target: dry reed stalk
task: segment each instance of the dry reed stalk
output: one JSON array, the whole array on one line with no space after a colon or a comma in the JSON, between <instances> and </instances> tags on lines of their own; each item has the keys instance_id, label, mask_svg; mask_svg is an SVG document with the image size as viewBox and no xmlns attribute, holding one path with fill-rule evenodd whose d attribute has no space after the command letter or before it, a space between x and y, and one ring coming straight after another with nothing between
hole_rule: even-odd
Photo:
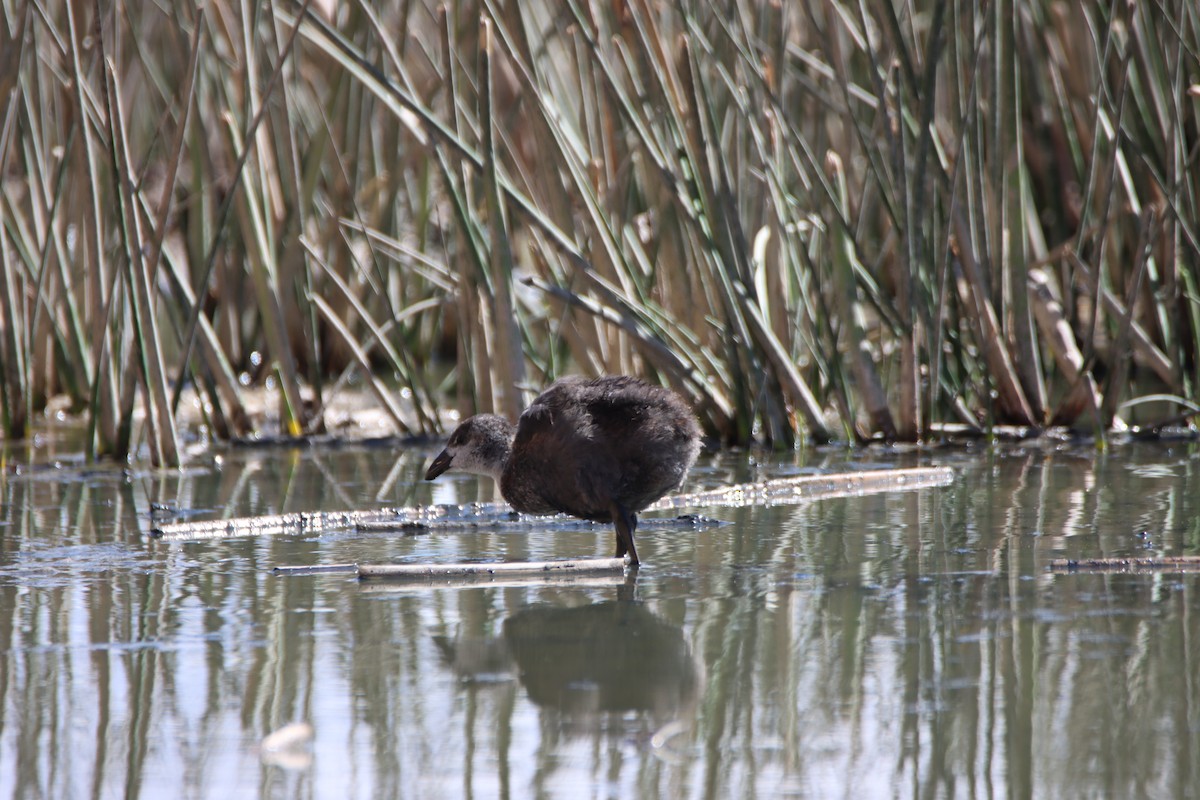
<instances>
[{"instance_id":1,"label":"dry reed stalk","mask_svg":"<svg viewBox=\"0 0 1200 800\"><path fill-rule=\"evenodd\" d=\"M502 576L553 575L570 573L623 571L627 565L626 557L616 558L595 558L542 562L449 563L445 564L423 563L356 565L359 579L457 577L474 576Z\"/></svg>"},{"instance_id":2,"label":"dry reed stalk","mask_svg":"<svg viewBox=\"0 0 1200 800\"><path fill-rule=\"evenodd\" d=\"M1119 406L1119 402L1125 390L1131 358L1132 319L1134 307L1144 278L1152 244L1152 234L1156 227L1156 215L1153 208L1147 208L1142 216L1141 233L1142 243L1129 287L1125 304L1128 310L1125 316L1118 321L1118 332L1114 341L1112 365L1105 384L1100 412L1101 423L1104 429L1111 427Z\"/></svg>"},{"instance_id":3,"label":"dry reed stalk","mask_svg":"<svg viewBox=\"0 0 1200 800\"><path fill-rule=\"evenodd\" d=\"M143 388L147 395L147 423L153 464L160 466L178 466L180 461L174 416L171 406L162 354L162 344L151 286L150 266L144 260L145 225L140 204L136 201L131 156L127 134L127 123L115 75L109 63L105 61L101 76L109 141L114 193L125 252L122 264L129 295L134 340ZM127 381L124 392L131 403L133 391L131 383ZM131 406L127 404L123 419L132 420ZM121 450L127 450L127 442L121 442ZM102 40L99 45L102 56L104 51ZM95 12L99 16L98 5Z\"/></svg>"},{"instance_id":4,"label":"dry reed stalk","mask_svg":"<svg viewBox=\"0 0 1200 800\"><path fill-rule=\"evenodd\" d=\"M1180 388L1179 378L1170 360L1154 342L1148 332L1139 323L1131 321L1129 332L1134 356L1136 363L1153 371L1162 382L1174 390ZM1098 284L1091 268L1073 253L1069 253L1069 258L1077 274L1081 277L1084 287L1091 292L1098 292L1104 311L1119 320L1132 319L1132 313L1125 305L1108 287Z\"/></svg>"},{"instance_id":5,"label":"dry reed stalk","mask_svg":"<svg viewBox=\"0 0 1200 800\"><path fill-rule=\"evenodd\" d=\"M0 408L2 413L5 437L20 439L25 437L29 414L27 402L24 356L26 349L22 334L24 328L22 321L24 316L19 305L20 292L16 277L19 271L9 261L10 245L5 227L0 224L0 264L3 268L3 275L0 279L0 311L4 311L0 333L3 337L4 356L3 361L3 396Z\"/></svg>"},{"instance_id":6,"label":"dry reed stalk","mask_svg":"<svg viewBox=\"0 0 1200 800\"><path fill-rule=\"evenodd\" d=\"M493 22L486 17L481 20L482 31L480 55L480 117L482 122L484 166L482 178L487 210L489 241L489 298L493 304L492 319L497 346L489 350L494 370L493 392L497 412L515 420L524 409L528 400L522 388L525 382L525 369L520 329L512 294L514 260L507 229L505 208L501 200L495 138L497 119L493 109L495 94L493 71Z\"/></svg>"},{"instance_id":7,"label":"dry reed stalk","mask_svg":"<svg viewBox=\"0 0 1200 800\"><path fill-rule=\"evenodd\" d=\"M1029 290L1032 308L1044 342L1068 382L1068 391L1051 421L1058 419L1079 423L1094 420L1099 424L1100 393L1094 377L1086 367L1086 363L1061 304L1055 296L1045 272L1039 268L1029 269Z\"/></svg>"},{"instance_id":8,"label":"dry reed stalk","mask_svg":"<svg viewBox=\"0 0 1200 800\"><path fill-rule=\"evenodd\" d=\"M1029 305L1028 282L1029 247L1026 174L1023 153L1025 133L1022 112L1022 63L1019 37L1019 15L1014 0L1001 0L988 8L994 33L993 44L996 54L989 63L997 105L990 127L990 145L995 151L991 158L991 182L1000 195L988 207L991 225L990 236L996 259L999 263L1007 329L1015 367L1035 424L1046 422L1048 399L1034 315Z\"/></svg>"},{"instance_id":9,"label":"dry reed stalk","mask_svg":"<svg viewBox=\"0 0 1200 800\"><path fill-rule=\"evenodd\" d=\"M227 434L239 438L251 434L248 416L239 391L238 383L226 352L222 347L216 331L207 316L201 314L196 317L197 323L198 340L196 345L207 368L207 378L211 380L222 418L229 427ZM171 254L164 252L163 259L169 277L180 300L180 311L188 317L192 314L198 300L194 295L182 267Z\"/></svg>"},{"instance_id":10,"label":"dry reed stalk","mask_svg":"<svg viewBox=\"0 0 1200 800\"><path fill-rule=\"evenodd\" d=\"M997 399L1008 420L1020 425L1034 425L1038 422L1024 392L1014 366L1012 357L1007 348L997 313L971 242L971 236L961 212L955 215L955 223L957 252L966 277L963 304L971 313L982 354L997 392Z\"/></svg>"},{"instance_id":11,"label":"dry reed stalk","mask_svg":"<svg viewBox=\"0 0 1200 800\"><path fill-rule=\"evenodd\" d=\"M89 338L89 347L81 350L81 362L75 366L89 385L89 431L86 448L89 458L112 452L116 447L120 423L116 358L114 354L118 345L110 325L111 301L118 271L110 264L102 232L105 228L102 169L103 158L99 130L93 124L81 124L82 136L81 148L86 167L82 180L86 187L86 203L81 203L83 253L85 302L81 304L86 321L81 326L81 335ZM99 109L93 107L94 92L88 91L90 84L82 59L84 39L88 34L76 25L74 3L65 5L73 96L77 110L91 110L100 118ZM100 35L99 20L95 19L91 36Z\"/></svg>"},{"instance_id":12,"label":"dry reed stalk","mask_svg":"<svg viewBox=\"0 0 1200 800\"><path fill-rule=\"evenodd\" d=\"M894 439L897 433L882 384L867 340L865 311L857 290L854 244L847 231L837 225L831 234L831 249L837 305L843 334L847 341L844 350L848 355L855 380L854 385L865 407L871 426L869 430L881 432L885 439ZM827 170L836 190L835 196L843 217L847 216L847 186L842 160L833 150L826 155Z\"/></svg>"}]
</instances>

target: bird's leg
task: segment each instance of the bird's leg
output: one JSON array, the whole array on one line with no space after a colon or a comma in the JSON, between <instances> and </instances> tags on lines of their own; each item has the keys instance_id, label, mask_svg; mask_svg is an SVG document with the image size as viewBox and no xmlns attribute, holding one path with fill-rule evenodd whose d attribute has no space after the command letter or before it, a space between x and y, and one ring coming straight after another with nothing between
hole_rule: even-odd
<instances>
[{"instance_id":1,"label":"bird's leg","mask_svg":"<svg viewBox=\"0 0 1200 800\"><path fill-rule=\"evenodd\" d=\"M612 516L616 530L616 557L620 558L628 554L632 565L640 564L634 541L634 535L637 525L637 518L635 513L631 513L618 503L613 503L611 509Z\"/></svg>"}]
</instances>

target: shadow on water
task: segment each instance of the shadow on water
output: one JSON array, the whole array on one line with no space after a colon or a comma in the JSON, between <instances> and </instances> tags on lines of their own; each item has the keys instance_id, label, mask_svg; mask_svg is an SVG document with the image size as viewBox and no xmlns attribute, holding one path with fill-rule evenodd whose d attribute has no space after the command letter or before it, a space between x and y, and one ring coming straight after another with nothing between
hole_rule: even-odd
<instances>
[{"instance_id":1,"label":"shadow on water","mask_svg":"<svg viewBox=\"0 0 1200 800\"><path fill-rule=\"evenodd\" d=\"M1036 444L975 452L822 451L781 461L726 453L699 465L691 488L713 487L770 476L935 463L952 466L959 477L948 488L750 508L693 509L730 524L698 529L656 528L650 515L638 530L643 566L635 579L562 582L479 581L461 586L361 584L341 574L279 578L269 571L282 564L561 558L610 554L609 531L549 524L408 534L332 531L174 542L150 539L151 509L179 518L215 518L296 511L493 500L493 487L466 477L435 485L419 481L425 455L370 449L226 452L177 474L7 461L0 477L0 797L54 796L478 797L560 795L671 796L1189 796L1200 778L1200 627L1195 574L1054 574L1046 566L1060 557L1200 554L1200 471L1196 448L1133 445L1098 454L1090 447ZM262 737L296 720L312 723L309 758L281 761L260 752Z\"/></svg>"}]
</instances>

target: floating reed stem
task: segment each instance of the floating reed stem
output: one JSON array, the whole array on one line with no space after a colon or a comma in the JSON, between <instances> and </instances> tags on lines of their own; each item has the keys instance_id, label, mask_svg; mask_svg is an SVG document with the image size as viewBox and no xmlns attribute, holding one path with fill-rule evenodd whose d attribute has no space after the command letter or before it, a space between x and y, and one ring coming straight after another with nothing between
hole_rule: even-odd
<instances>
[{"instance_id":1,"label":"floating reed stem","mask_svg":"<svg viewBox=\"0 0 1200 800\"><path fill-rule=\"evenodd\" d=\"M505 503L479 503L462 507L445 505L417 508L386 508L355 511L303 512L253 517L162 524L151 529L151 536L175 541L236 536L313 532L352 528L363 530L393 529L421 531L436 527L494 527L528 523L529 517L516 514ZM895 491L906 491L950 484L953 480L953 471L945 466L806 476L735 485L666 497L650 506L647 511L675 510L686 507L740 507L752 505L797 503L803 501ZM662 525L677 521L656 519L655 524ZM683 518L683 523L692 524L695 519Z\"/></svg>"},{"instance_id":2,"label":"floating reed stem","mask_svg":"<svg viewBox=\"0 0 1200 800\"><path fill-rule=\"evenodd\" d=\"M358 565L351 563L340 563L338 564L296 565L275 566L271 572L278 575L302 575L325 574L358 574Z\"/></svg>"},{"instance_id":3,"label":"floating reed stem","mask_svg":"<svg viewBox=\"0 0 1200 800\"><path fill-rule=\"evenodd\" d=\"M574 572L552 571L554 572L510 575L450 575L402 577L357 580L359 591L365 593L392 593L426 589L435 586L440 589L469 588L486 585L490 589L511 589L556 587L589 588L599 589L623 586L630 579L624 571L592 571Z\"/></svg>"},{"instance_id":4,"label":"floating reed stem","mask_svg":"<svg viewBox=\"0 0 1200 800\"><path fill-rule=\"evenodd\" d=\"M1180 556L1137 557L1103 557L1083 559L1056 559L1050 562L1050 570L1058 572L1073 572L1077 571L1100 572L1165 571L1200 571L1200 556L1186 555Z\"/></svg>"},{"instance_id":5,"label":"floating reed stem","mask_svg":"<svg viewBox=\"0 0 1200 800\"><path fill-rule=\"evenodd\" d=\"M627 562L624 557L614 557L542 562L458 563L445 564L425 563L358 565L357 574L360 579L391 578L485 576L500 575L506 576L617 571L623 571Z\"/></svg>"},{"instance_id":6,"label":"floating reed stem","mask_svg":"<svg viewBox=\"0 0 1200 800\"><path fill-rule=\"evenodd\" d=\"M741 507L755 505L779 505L813 500L910 490L947 485L953 482L954 476L953 470L947 467L930 467L804 476L737 485L667 497L654 504L648 510L675 509L685 506L704 506Z\"/></svg>"}]
</instances>

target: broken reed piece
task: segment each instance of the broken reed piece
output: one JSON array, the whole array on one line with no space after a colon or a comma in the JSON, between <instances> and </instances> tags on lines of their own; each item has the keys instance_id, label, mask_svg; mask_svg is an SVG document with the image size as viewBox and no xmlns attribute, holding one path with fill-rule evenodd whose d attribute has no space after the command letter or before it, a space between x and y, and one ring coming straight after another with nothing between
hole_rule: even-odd
<instances>
[{"instance_id":1,"label":"broken reed piece","mask_svg":"<svg viewBox=\"0 0 1200 800\"><path fill-rule=\"evenodd\" d=\"M178 522L157 524L149 532L151 537L167 541L187 541L200 539L289 534L320 534L335 530L383 531L398 530L408 533L423 533L433 529L470 528L501 528L515 524L528 526L530 517L518 517L506 503L478 503L465 506L434 506L419 508L387 508L352 511L300 512L253 517ZM948 485L954 481L954 472L948 467L919 467L911 468L863 470L849 473L804 475L698 491L662 498L646 511L670 511L692 507L744 507L754 505L784 505L837 497L858 496L883 492L899 492ZM646 528L664 524L662 520L645 520Z\"/></svg>"},{"instance_id":2,"label":"broken reed piece","mask_svg":"<svg viewBox=\"0 0 1200 800\"><path fill-rule=\"evenodd\" d=\"M802 475L734 485L664 497L647 510L671 510L683 507L734 507L784 505L841 497L856 497L870 494L907 491L944 486L954 483L955 474L950 467L917 467L892 469L874 469L843 473Z\"/></svg>"},{"instance_id":3,"label":"broken reed piece","mask_svg":"<svg viewBox=\"0 0 1200 800\"><path fill-rule=\"evenodd\" d=\"M1119 572L1144 570L1149 571L1200 571L1200 556L1189 555L1183 556L1138 557L1105 557L1078 559L1055 559L1050 562L1050 571L1061 572Z\"/></svg>"},{"instance_id":4,"label":"broken reed piece","mask_svg":"<svg viewBox=\"0 0 1200 800\"><path fill-rule=\"evenodd\" d=\"M446 564L426 563L357 565L357 574L360 579L484 576L504 575L508 576L525 575L623 571L627 563L627 559L613 557L541 562L450 563Z\"/></svg>"},{"instance_id":5,"label":"broken reed piece","mask_svg":"<svg viewBox=\"0 0 1200 800\"><path fill-rule=\"evenodd\" d=\"M336 574L342 573L349 574L357 574L358 568L357 564L351 563L340 563L338 564L312 565L285 565L272 568L273 574L286 575Z\"/></svg>"}]
</instances>

